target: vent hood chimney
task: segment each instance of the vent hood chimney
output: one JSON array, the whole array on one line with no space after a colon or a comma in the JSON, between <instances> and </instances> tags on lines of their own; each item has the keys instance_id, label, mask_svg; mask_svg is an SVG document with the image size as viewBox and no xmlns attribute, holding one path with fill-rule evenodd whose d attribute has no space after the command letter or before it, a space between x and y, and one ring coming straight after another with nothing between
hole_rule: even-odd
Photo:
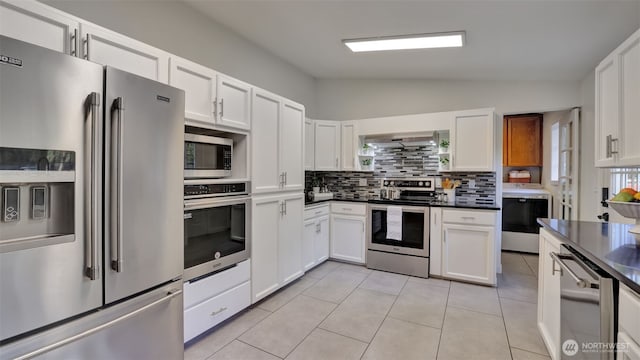
<instances>
[{"instance_id":1,"label":"vent hood chimney","mask_svg":"<svg viewBox=\"0 0 640 360\"><path fill-rule=\"evenodd\" d=\"M399 148L435 145L434 136L433 132L418 132L416 133L386 134L365 136L364 142L380 148Z\"/></svg>"}]
</instances>

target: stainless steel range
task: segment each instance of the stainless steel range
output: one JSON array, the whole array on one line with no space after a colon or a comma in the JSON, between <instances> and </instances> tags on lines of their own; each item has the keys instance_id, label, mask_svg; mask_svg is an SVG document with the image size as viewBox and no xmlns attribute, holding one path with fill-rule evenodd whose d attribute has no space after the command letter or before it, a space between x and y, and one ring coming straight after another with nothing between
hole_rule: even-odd
<instances>
[{"instance_id":1,"label":"stainless steel range","mask_svg":"<svg viewBox=\"0 0 640 360\"><path fill-rule=\"evenodd\" d=\"M367 267L375 269L428 278L429 264L429 230L430 204L435 201L435 182L433 178L411 178L409 179L383 179L381 185L381 200L370 201L367 231Z\"/></svg>"}]
</instances>

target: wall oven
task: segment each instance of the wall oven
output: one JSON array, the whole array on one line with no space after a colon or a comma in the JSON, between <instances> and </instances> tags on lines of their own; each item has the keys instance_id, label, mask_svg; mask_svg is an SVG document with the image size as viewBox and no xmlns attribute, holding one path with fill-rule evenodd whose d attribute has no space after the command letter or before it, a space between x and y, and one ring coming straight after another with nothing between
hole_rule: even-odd
<instances>
[{"instance_id":1,"label":"wall oven","mask_svg":"<svg viewBox=\"0 0 640 360\"><path fill-rule=\"evenodd\" d=\"M184 188L185 199L184 204L184 280L188 281L228 267L245 260L250 257L250 198L247 191L250 184L246 182L219 184L206 183L202 181L186 180Z\"/></svg>"},{"instance_id":2,"label":"wall oven","mask_svg":"<svg viewBox=\"0 0 640 360\"><path fill-rule=\"evenodd\" d=\"M232 171L233 140L231 139L199 134L185 133L184 138L184 178L218 178L230 176Z\"/></svg>"}]
</instances>

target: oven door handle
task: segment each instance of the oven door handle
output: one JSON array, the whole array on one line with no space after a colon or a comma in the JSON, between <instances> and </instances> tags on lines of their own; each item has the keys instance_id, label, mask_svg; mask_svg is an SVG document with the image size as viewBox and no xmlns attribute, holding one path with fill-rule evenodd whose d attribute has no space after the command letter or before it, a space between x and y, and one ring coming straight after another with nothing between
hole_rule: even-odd
<instances>
[{"instance_id":1,"label":"oven door handle","mask_svg":"<svg viewBox=\"0 0 640 360\"><path fill-rule=\"evenodd\" d=\"M579 263L573 256L564 254L559 254L551 251L550 256L554 262L558 263L561 267L564 270L573 278L579 288L584 288L591 287L592 284L588 281L579 277L562 259L572 260L579 264Z\"/></svg>"},{"instance_id":2,"label":"oven door handle","mask_svg":"<svg viewBox=\"0 0 640 360\"><path fill-rule=\"evenodd\" d=\"M184 203L184 210L187 211L200 209L207 208L234 205L246 204L252 199L248 196L243 196L241 197L236 197L223 199L219 198L211 199L212 198L185 200Z\"/></svg>"}]
</instances>

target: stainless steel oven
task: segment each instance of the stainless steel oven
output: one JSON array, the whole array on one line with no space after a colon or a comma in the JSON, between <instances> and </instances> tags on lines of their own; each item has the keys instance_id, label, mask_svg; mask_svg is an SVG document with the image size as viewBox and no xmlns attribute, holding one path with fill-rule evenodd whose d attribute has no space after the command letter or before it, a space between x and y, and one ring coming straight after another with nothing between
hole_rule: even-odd
<instances>
[{"instance_id":1,"label":"stainless steel oven","mask_svg":"<svg viewBox=\"0 0 640 360\"><path fill-rule=\"evenodd\" d=\"M226 268L249 258L250 254L250 197L247 193L250 184L244 182L240 183L210 184L185 181L184 224L184 280L187 281Z\"/></svg>"},{"instance_id":2,"label":"stainless steel oven","mask_svg":"<svg viewBox=\"0 0 640 360\"><path fill-rule=\"evenodd\" d=\"M231 139L199 134L185 133L184 138L184 178L218 178L230 176L232 172L233 140Z\"/></svg>"}]
</instances>

